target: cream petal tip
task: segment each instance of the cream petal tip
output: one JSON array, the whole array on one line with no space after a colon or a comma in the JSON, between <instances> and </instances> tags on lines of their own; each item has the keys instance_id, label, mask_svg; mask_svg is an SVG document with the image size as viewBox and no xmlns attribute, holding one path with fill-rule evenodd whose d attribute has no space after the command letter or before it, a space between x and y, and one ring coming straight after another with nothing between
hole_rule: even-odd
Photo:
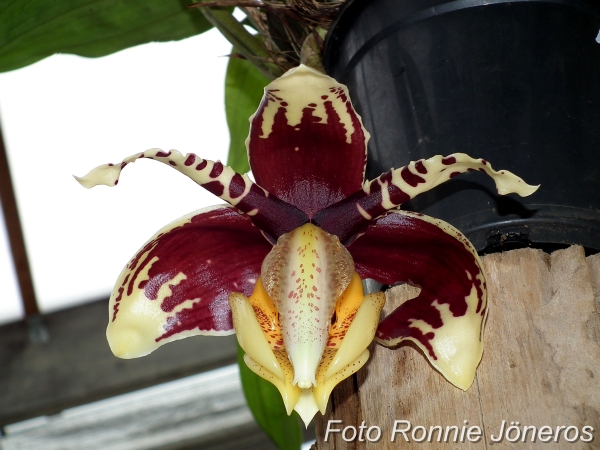
<instances>
[{"instance_id":1,"label":"cream petal tip","mask_svg":"<svg viewBox=\"0 0 600 450\"><path fill-rule=\"evenodd\" d=\"M474 381L475 375L475 370L471 371L466 371L463 373L458 373L446 372L440 371L446 380L461 390L466 391L470 388Z\"/></svg>"},{"instance_id":2,"label":"cream petal tip","mask_svg":"<svg viewBox=\"0 0 600 450\"><path fill-rule=\"evenodd\" d=\"M121 329L117 331L110 330L110 325L107 331L107 339L111 350L116 357L124 359L130 359L145 356L152 352L155 348L148 348L146 344L148 339L144 338L143 334L133 328Z\"/></svg>"},{"instance_id":3,"label":"cream petal tip","mask_svg":"<svg viewBox=\"0 0 600 450\"><path fill-rule=\"evenodd\" d=\"M327 379L321 384L314 389L314 398L317 405L322 414L325 414L330 395L336 385L361 369L368 360L370 353L368 349L365 349L356 359L331 377Z\"/></svg>"},{"instance_id":4,"label":"cream petal tip","mask_svg":"<svg viewBox=\"0 0 600 450\"><path fill-rule=\"evenodd\" d=\"M294 409L299 415L307 428L310 423L319 409L315 400L313 393L311 389L303 389L297 402Z\"/></svg>"},{"instance_id":5,"label":"cream petal tip","mask_svg":"<svg viewBox=\"0 0 600 450\"><path fill-rule=\"evenodd\" d=\"M535 186L527 184L525 190L524 188L524 192L523 196L528 196L534 193L539 189L541 185L535 185Z\"/></svg>"},{"instance_id":6,"label":"cream petal tip","mask_svg":"<svg viewBox=\"0 0 600 450\"><path fill-rule=\"evenodd\" d=\"M116 185L118 180L121 169L119 165L110 165L106 164L91 170L89 173L82 177L73 176L83 187L88 189L100 185L104 185L112 187Z\"/></svg>"},{"instance_id":7,"label":"cream petal tip","mask_svg":"<svg viewBox=\"0 0 600 450\"><path fill-rule=\"evenodd\" d=\"M450 383L459 388L466 391L472 384L474 380L477 368L481 360L483 349L483 344L468 346L468 341L460 343L451 351L452 355L444 355L443 343L436 342L434 346L440 358L436 360L429 359L432 364ZM470 337L473 342L477 337Z\"/></svg>"}]
</instances>

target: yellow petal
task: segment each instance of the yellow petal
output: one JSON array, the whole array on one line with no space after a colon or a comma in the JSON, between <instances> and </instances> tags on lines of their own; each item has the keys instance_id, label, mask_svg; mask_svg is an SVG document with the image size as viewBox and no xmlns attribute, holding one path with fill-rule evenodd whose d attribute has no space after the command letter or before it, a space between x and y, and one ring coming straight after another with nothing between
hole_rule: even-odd
<instances>
[{"instance_id":1,"label":"yellow petal","mask_svg":"<svg viewBox=\"0 0 600 450\"><path fill-rule=\"evenodd\" d=\"M460 389L467 390L473 383L477 367L481 359L483 352L482 322L486 321L477 310L478 296L474 286L466 300L468 306L467 311L463 316L457 317L452 314L448 304L433 304L440 313L444 326L434 330L431 326L423 321L413 321L410 326L418 328L424 333L435 332L435 337L429 341L438 359L433 359L426 348L418 340L408 338L419 346L432 364L447 380Z\"/></svg>"},{"instance_id":2,"label":"yellow petal","mask_svg":"<svg viewBox=\"0 0 600 450\"><path fill-rule=\"evenodd\" d=\"M244 360L246 364L251 370L262 378L271 383L278 389L281 395L288 415L296 408L301 395L301 389L296 386L293 386L289 381L287 382L278 377L255 361L247 354L244 355Z\"/></svg>"},{"instance_id":3,"label":"yellow petal","mask_svg":"<svg viewBox=\"0 0 600 450\"><path fill-rule=\"evenodd\" d=\"M370 344L373 340L379 321L380 312L385 302L385 293L375 293L367 295L357 312L333 360L329 365L324 375L326 381L338 372L342 371L345 367L353 362Z\"/></svg>"},{"instance_id":4,"label":"yellow petal","mask_svg":"<svg viewBox=\"0 0 600 450\"><path fill-rule=\"evenodd\" d=\"M329 397L332 391L336 385L356 372L367 362L369 355L369 351L365 349L359 355L356 359L342 369L324 382L317 385L313 390L314 399L318 407L322 414L325 414L326 409Z\"/></svg>"},{"instance_id":5,"label":"yellow petal","mask_svg":"<svg viewBox=\"0 0 600 450\"><path fill-rule=\"evenodd\" d=\"M233 322L238 341L244 352L250 356L255 362L264 367L284 382L285 375L266 338L256 318L254 310L249 301L249 299L242 294L233 292L229 295L229 302L231 307Z\"/></svg>"},{"instance_id":6,"label":"yellow petal","mask_svg":"<svg viewBox=\"0 0 600 450\"><path fill-rule=\"evenodd\" d=\"M269 344L273 350L278 350L283 348L283 339L281 333L281 328L279 318L279 314L272 300L269 296L262 282L262 278L259 276L256 282L252 295L249 297L249 301L253 308L257 319Z\"/></svg>"},{"instance_id":7,"label":"yellow petal","mask_svg":"<svg viewBox=\"0 0 600 450\"><path fill-rule=\"evenodd\" d=\"M364 299L364 292L360 276L354 272L351 282L344 292L337 301L335 311L335 322L331 325L329 334L328 347L339 347L345 335L355 316L357 311Z\"/></svg>"}]
</instances>

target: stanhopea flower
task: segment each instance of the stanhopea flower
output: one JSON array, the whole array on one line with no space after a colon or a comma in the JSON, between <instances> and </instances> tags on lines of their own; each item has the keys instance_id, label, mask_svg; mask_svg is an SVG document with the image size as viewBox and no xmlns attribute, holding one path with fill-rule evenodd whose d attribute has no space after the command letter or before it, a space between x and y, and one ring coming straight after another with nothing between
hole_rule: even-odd
<instances>
[{"instance_id":1,"label":"stanhopea flower","mask_svg":"<svg viewBox=\"0 0 600 450\"><path fill-rule=\"evenodd\" d=\"M324 413L332 388L366 363L373 338L383 345L393 347L405 340L412 340L441 374L458 387L466 390L472 383L483 349L483 326L487 312L486 282L479 258L471 243L450 224L421 214L399 210L397 206L465 171L479 170L493 178L500 194L530 195L536 189L508 171L494 171L486 161L459 154L416 161L364 183L368 133L351 105L346 87L305 65L291 70L265 88L265 94L257 113L251 117L250 135L246 142L255 182L218 162L209 161L190 154L154 149L131 156L119 164L102 165L78 180L83 186L116 185L122 168L140 158L154 159L176 169L231 205L212 207L189 214L164 227L141 248L121 273L110 300L107 335L112 351L122 359L146 355L167 342L195 335L226 335L236 332L249 368L278 387L288 412L296 410L307 425L318 410ZM388 285L405 281L421 287L421 293L378 322L385 295L381 293L364 295L361 279L371 278Z\"/></svg>"}]
</instances>

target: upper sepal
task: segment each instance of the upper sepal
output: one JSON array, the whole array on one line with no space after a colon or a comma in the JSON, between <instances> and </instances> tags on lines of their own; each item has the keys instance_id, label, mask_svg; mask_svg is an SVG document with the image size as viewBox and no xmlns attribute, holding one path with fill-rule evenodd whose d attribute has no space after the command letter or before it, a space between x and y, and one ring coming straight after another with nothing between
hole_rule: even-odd
<instances>
[{"instance_id":1,"label":"upper sepal","mask_svg":"<svg viewBox=\"0 0 600 450\"><path fill-rule=\"evenodd\" d=\"M472 384L483 350L483 327L487 311L487 299L485 277L480 260L472 245L458 230L444 222L421 214L401 211L395 211L380 219L349 247L354 259L357 272L364 278L372 278L382 283L392 285L399 282L408 282L421 288L419 296L404 303L389 315L379 325L375 339L381 344L392 347L399 345L404 340L411 340L421 348L433 366L439 370L446 379L458 387L465 390Z\"/></svg>"},{"instance_id":2,"label":"upper sepal","mask_svg":"<svg viewBox=\"0 0 600 450\"><path fill-rule=\"evenodd\" d=\"M259 275L262 261L271 247L247 216L240 215L232 207L218 206L196 212L183 217L163 228L140 249L120 275L110 299L107 335L111 349L115 355L124 358L132 358L146 355L165 343L193 335L225 335L234 333L228 298L230 293L235 291L250 294Z\"/></svg>"},{"instance_id":3,"label":"upper sepal","mask_svg":"<svg viewBox=\"0 0 600 450\"><path fill-rule=\"evenodd\" d=\"M370 137L353 107L346 87L328 76L306 66L302 65L287 72L281 77L265 87L265 94L257 112L251 118L250 134L246 142L250 165L257 183L271 193L304 211L309 217L318 211L348 196L362 187L366 160L367 141Z\"/></svg>"}]
</instances>

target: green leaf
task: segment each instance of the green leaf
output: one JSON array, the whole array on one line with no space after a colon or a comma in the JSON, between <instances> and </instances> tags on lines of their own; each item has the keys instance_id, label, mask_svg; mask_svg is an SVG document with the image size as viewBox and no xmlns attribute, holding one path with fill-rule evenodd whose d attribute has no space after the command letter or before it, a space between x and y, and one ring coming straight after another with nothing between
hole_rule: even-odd
<instances>
[{"instance_id":1,"label":"green leaf","mask_svg":"<svg viewBox=\"0 0 600 450\"><path fill-rule=\"evenodd\" d=\"M228 160L228 165L234 168L237 172L242 173L249 171L248 159L245 144L249 131L249 117L258 109L263 93L263 89L270 81L251 63L244 59L232 57L229 61L226 75L225 88L225 104L226 114L230 135L230 144ZM232 54L236 53L234 48Z\"/></svg>"},{"instance_id":2,"label":"green leaf","mask_svg":"<svg viewBox=\"0 0 600 450\"><path fill-rule=\"evenodd\" d=\"M295 411L288 417L280 394L277 388L251 371L243 360L244 351L238 346L238 362L243 389L250 409L258 423L280 450L300 450L302 443L302 434L299 415Z\"/></svg>"},{"instance_id":3,"label":"green leaf","mask_svg":"<svg viewBox=\"0 0 600 450\"><path fill-rule=\"evenodd\" d=\"M153 41L166 41L183 39L203 32L213 27L196 8L187 8L188 1L178 0L32 0L25 1L0 0L0 71L12 70L31 64L55 53L69 53L90 57L103 56L133 46Z\"/></svg>"}]
</instances>

